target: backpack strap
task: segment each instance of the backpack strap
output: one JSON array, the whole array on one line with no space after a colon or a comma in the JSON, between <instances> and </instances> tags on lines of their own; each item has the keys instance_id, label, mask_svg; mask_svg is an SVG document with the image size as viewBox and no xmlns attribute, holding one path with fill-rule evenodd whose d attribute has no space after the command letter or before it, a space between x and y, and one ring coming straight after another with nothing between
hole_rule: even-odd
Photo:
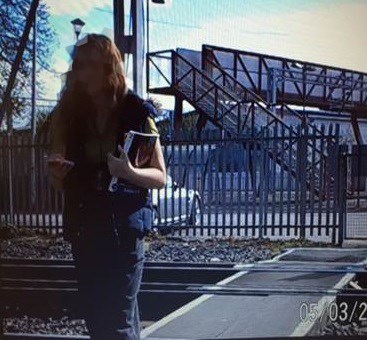
<instances>
[{"instance_id":1,"label":"backpack strap","mask_svg":"<svg viewBox=\"0 0 367 340\"><path fill-rule=\"evenodd\" d=\"M119 114L118 123L118 129L116 137L115 150L115 154L116 158L118 154L118 144L123 142L124 134L130 130L133 130L143 132L148 116L152 117L154 119L158 114L157 110L151 102L151 101L143 99L131 90L129 90L118 109L118 116Z\"/></svg>"}]
</instances>

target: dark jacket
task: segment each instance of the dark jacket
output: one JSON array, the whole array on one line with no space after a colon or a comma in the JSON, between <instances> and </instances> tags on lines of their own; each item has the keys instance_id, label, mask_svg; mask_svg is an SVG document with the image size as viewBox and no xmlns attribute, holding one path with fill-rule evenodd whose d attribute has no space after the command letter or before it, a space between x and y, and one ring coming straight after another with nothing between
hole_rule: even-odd
<instances>
[{"instance_id":1,"label":"dark jacket","mask_svg":"<svg viewBox=\"0 0 367 340\"><path fill-rule=\"evenodd\" d=\"M119 191L112 193L108 192L108 187L111 177L108 167L107 162L94 167L87 163L83 157L84 151L82 142L80 145L71 145L66 147L66 158L75 161L75 166L66 177L64 194L65 202L63 218L64 224L64 235L65 239L69 239L79 232L79 228L82 226L95 229L107 229L106 224L112 225L114 215L116 218L116 209L129 219L129 215L134 215L141 208L145 207L145 209L151 205L150 190L132 185L129 186L135 188L135 194L126 195ZM114 154L117 158L118 153L117 145L123 138L124 133L130 130L143 131L147 116L156 117L157 111L151 103L142 99L130 90L118 107L119 119Z\"/></svg>"}]
</instances>

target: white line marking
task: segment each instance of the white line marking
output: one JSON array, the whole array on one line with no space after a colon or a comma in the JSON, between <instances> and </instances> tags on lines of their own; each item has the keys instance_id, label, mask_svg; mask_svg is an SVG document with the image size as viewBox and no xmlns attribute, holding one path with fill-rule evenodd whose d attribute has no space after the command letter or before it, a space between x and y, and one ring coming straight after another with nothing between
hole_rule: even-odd
<instances>
[{"instance_id":1,"label":"white line marking","mask_svg":"<svg viewBox=\"0 0 367 340\"><path fill-rule=\"evenodd\" d=\"M145 338L150 334L177 318L185 314L202 303L215 295L216 294L203 294L198 298L190 302L164 317L148 327L141 331L141 339ZM241 268L252 267L260 263L269 263L278 262L283 257L297 250L316 251L314 250L345 252L367 250L362 248L357 249L355 248L346 248L342 249L336 248L310 248L299 247L295 248L291 248L269 260L264 260L249 264L238 264L233 266L234 269ZM300 336L307 334L317 319L311 323L300 323L296 328L292 334L292 336ZM332 292L332 289L340 289L352 279L355 274L348 273L329 291ZM321 311L317 309L318 315L321 315L322 307L327 306L336 298L332 296L326 296L320 299L317 306L320 307ZM246 274L250 273L250 271L244 271L235 274L217 283L219 285L224 285ZM362 265L367 263L367 260L355 264ZM301 262L307 262L306 260Z\"/></svg>"},{"instance_id":2,"label":"white line marking","mask_svg":"<svg viewBox=\"0 0 367 340\"><path fill-rule=\"evenodd\" d=\"M204 294L199 297L183 306L171 313L149 326L142 330L140 335L142 339L147 337L147 336L180 316L185 314L202 303L215 295L216 294ZM224 285L250 272L247 271L242 271L244 272L239 272L221 281L216 283L216 284L220 285ZM261 263L276 262L280 258L284 256L293 252L294 248L292 248L274 257L274 259L259 261L255 263ZM232 268L236 269L236 265Z\"/></svg>"},{"instance_id":3,"label":"white line marking","mask_svg":"<svg viewBox=\"0 0 367 340\"><path fill-rule=\"evenodd\" d=\"M205 301L214 296L214 294L204 294L199 297L183 306L171 313L141 331L141 337L142 339L146 337L153 332L160 328L164 326L173 320L185 314ZM222 285L234 280L248 272L239 272L217 283Z\"/></svg>"},{"instance_id":4,"label":"white line marking","mask_svg":"<svg viewBox=\"0 0 367 340\"><path fill-rule=\"evenodd\" d=\"M314 321L300 322L293 332L290 336L300 337L302 336L306 336L317 321L322 325L327 317L327 313L323 313L324 308L327 308L336 298L336 296L323 296L317 303L315 310L318 316ZM353 273L348 273L342 277L340 281L336 283L332 289L327 290L327 292L331 292L335 289L340 289L346 285L350 281L354 278L355 274ZM362 265L367 263L367 259L355 264ZM323 318L320 320L320 316Z\"/></svg>"},{"instance_id":5,"label":"white line marking","mask_svg":"<svg viewBox=\"0 0 367 340\"><path fill-rule=\"evenodd\" d=\"M164 340L191 340L193 339L183 338L164 338ZM145 339L149 340L162 340L162 338L150 337Z\"/></svg>"},{"instance_id":6,"label":"white line marking","mask_svg":"<svg viewBox=\"0 0 367 340\"><path fill-rule=\"evenodd\" d=\"M315 248L309 247L300 247L298 248L293 248L291 249L300 250L310 250L330 251L344 252L346 251L350 252L351 251L366 251L367 249L367 248L334 248L330 247L326 248L319 247Z\"/></svg>"}]
</instances>

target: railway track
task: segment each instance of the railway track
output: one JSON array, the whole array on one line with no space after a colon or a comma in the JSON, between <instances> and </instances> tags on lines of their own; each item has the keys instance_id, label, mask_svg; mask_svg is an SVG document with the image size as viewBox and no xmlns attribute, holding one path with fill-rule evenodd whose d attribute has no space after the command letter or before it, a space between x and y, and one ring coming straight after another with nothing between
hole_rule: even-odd
<instances>
[{"instance_id":1,"label":"railway track","mask_svg":"<svg viewBox=\"0 0 367 340\"><path fill-rule=\"evenodd\" d=\"M73 260L35 260L18 258L20 259L0 259L0 266L1 277L0 282L0 312L2 317L17 317L25 314L30 317L58 317L62 315L67 315L78 318L75 305L77 290L77 283L75 277ZM237 272L232 263L217 263L210 265L213 270L209 272L204 270L208 265L204 263L166 262L158 263L146 261L144 265L144 269L141 289L139 293L139 303L142 320L157 320L199 296L202 292L185 292L187 284L195 284L199 285L215 283ZM89 337L72 336L21 334L4 333L3 337L11 339L88 339ZM161 306L157 311L156 305Z\"/></svg>"},{"instance_id":2,"label":"railway track","mask_svg":"<svg viewBox=\"0 0 367 340\"><path fill-rule=\"evenodd\" d=\"M241 272L275 272L340 274L345 273L352 273L367 274L366 266L340 263L340 268L330 268L326 265L322 267L295 263L286 265L280 262L238 265L231 263L152 262L146 261L144 267L142 283L139 295L139 303L142 314L141 320L158 320L173 311L203 294L212 294L266 296L273 294L284 295L296 294L321 295L341 295L360 298L367 295L367 289L356 290L343 288L344 290L303 287L281 287L267 286L263 283L255 286L236 286L232 284L218 285L219 281ZM0 259L0 266L1 275L0 296L2 317L13 317L23 315L43 317L66 315L77 317L75 305L77 290L73 260L36 260L14 259ZM6 333L4 338L15 339L40 339L44 338L55 339L86 339L90 337L72 336L50 336ZM156 305L160 306L158 311Z\"/></svg>"}]
</instances>

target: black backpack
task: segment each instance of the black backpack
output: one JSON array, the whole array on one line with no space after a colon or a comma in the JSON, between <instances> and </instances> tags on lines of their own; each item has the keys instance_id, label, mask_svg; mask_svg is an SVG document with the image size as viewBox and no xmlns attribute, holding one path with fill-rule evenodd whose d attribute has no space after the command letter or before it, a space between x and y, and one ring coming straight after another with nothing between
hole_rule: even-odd
<instances>
[{"instance_id":1,"label":"black backpack","mask_svg":"<svg viewBox=\"0 0 367 340\"><path fill-rule=\"evenodd\" d=\"M113 153L116 158L119 154L118 149L118 145L123 139L123 135L130 130L133 130L143 132L148 116L153 118L157 116L157 110L151 102L142 98L130 90L129 90L122 101L117 105L118 115L118 126ZM66 191L73 195L77 187L80 187L84 181L86 190L91 186L88 178L96 177L95 174L99 172L102 173L102 181L104 184L104 188L110 177L107 163L94 167L84 161L84 138L83 132L79 136L75 136L70 140L71 144L67 148L67 153L66 158L73 160L78 168L75 174L70 174L69 178L66 182Z\"/></svg>"},{"instance_id":2,"label":"black backpack","mask_svg":"<svg viewBox=\"0 0 367 340\"><path fill-rule=\"evenodd\" d=\"M119 126L118 131L120 131L116 137L116 142L115 147L114 154L117 158L118 153L117 145L119 140L122 140L123 133L133 130L143 132L147 117L149 116L153 118L157 117L158 111L150 100L145 100L136 94L131 90L129 90L121 104L119 108L120 117L119 122Z\"/></svg>"}]
</instances>

